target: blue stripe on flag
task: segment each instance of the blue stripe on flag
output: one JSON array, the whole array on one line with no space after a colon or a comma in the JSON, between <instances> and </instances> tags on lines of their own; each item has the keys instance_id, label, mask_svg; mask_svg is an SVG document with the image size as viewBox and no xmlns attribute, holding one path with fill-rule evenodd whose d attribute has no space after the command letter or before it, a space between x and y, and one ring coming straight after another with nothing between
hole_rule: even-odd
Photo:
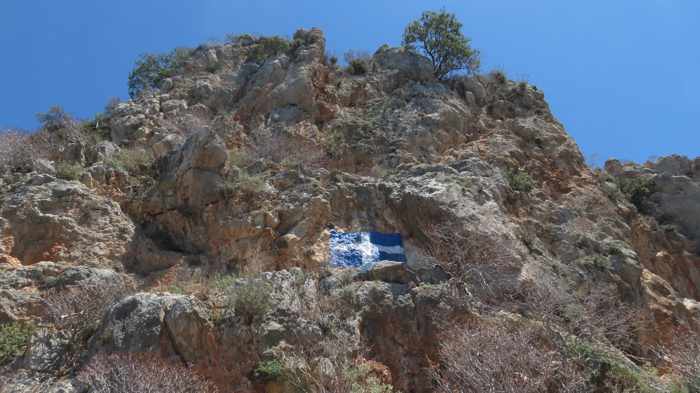
<instances>
[{"instance_id":1,"label":"blue stripe on flag","mask_svg":"<svg viewBox=\"0 0 700 393\"><path fill-rule=\"evenodd\" d=\"M406 258L404 254L388 254L380 251L379 256L379 260L387 261L402 262L406 262Z\"/></svg>"},{"instance_id":2,"label":"blue stripe on flag","mask_svg":"<svg viewBox=\"0 0 700 393\"><path fill-rule=\"evenodd\" d=\"M375 232L370 232L370 242L376 245L387 246L391 247L392 246L402 246L402 239L400 234L386 234Z\"/></svg>"}]
</instances>

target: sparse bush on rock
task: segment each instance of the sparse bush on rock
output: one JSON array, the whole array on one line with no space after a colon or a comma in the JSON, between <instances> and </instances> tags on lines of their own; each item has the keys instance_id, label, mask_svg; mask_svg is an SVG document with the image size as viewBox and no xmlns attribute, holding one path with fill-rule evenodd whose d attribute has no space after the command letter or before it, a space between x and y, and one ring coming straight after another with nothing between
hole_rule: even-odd
<instances>
[{"instance_id":1,"label":"sparse bush on rock","mask_svg":"<svg viewBox=\"0 0 700 393\"><path fill-rule=\"evenodd\" d=\"M191 49L182 48L178 48L167 54L151 54L153 53L142 54L137 60L134 68L129 75L128 90L130 97L134 99L144 92L157 90L165 79L172 76L181 69L191 52Z\"/></svg>"},{"instance_id":2,"label":"sparse bush on rock","mask_svg":"<svg viewBox=\"0 0 700 393\"><path fill-rule=\"evenodd\" d=\"M62 364L65 371L71 370L78 365L82 352L86 349L89 338L93 335L109 306L115 303L133 291L130 285L121 281L114 281L98 285L94 284L80 287L56 288L46 291L45 298L49 320L66 341L66 346Z\"/></svg>"},{"instance_id":3,"label":"sparse bush on rock","mask_svg":"<svg viewBox=\"0 0 700 393\"><path fill-rule=\"evenodd\" d=\"M238 280L224 290L224 311L223 316L230 315L234 315L240 317L245 323L250 324L261 319L272 307L271 294L272 289L271 285L264 280L259 278L252 278Z\"/></svg>"},{"instance_id":4,"label":"sparse bush on rock","mask_svg":"<svg viewBox=\"0 0 700 393\"><path fill-rule=\"evenodd\" d=\"M423 13L420 19L412 22L406 27L403 37L403 45L411 48L415 48L426 56L432 62L435 76L439 79L443 79L452 73L463 69L469 73L477 72L480 64L479 52L471 48L470 41L461 31L462 25L457 19L455 15L444 11L435 12L428 11Z\"/></svg>"},{"instance_id":5,"label":"sparse bush on rock","mask_svg":"<svg viewBox=\"0 0 700 393\"><path fill-rule=\"evenodd\" d=\"M151 153L143 149L120 149L109 158L106 163L118 169L124 170L132 174L142 172L152 165L154 159Z\"/></svg>"},{"instance_id":6,"label":"sparse bush on rock","mask_svg":"<svg viewBox=\"0 0 700 393\"><path fill-rule=\"evenodd\" d=\"M156 355L146 354L114 354L110 355L98 354L78 373L77 380L88 386L90 392L99 393L215 393L219 391L214 385L198 375L192 370L180 364L174 364L160 358Z\"/></svg>"},{"instance_id":7,"label":"sparse bush on rock","mask_svg":"<svg viewBox=\"0 0 700 393\"><path fill-rule=\"evenodd\" d=\"M458 391L471 393L492 392L516 393L563 392L584 392L584 378L579 369L545 333L537 328L506 321L494 321L456 329L450 332L441 346L440 354L443 360L443 366L435 370L435 375L438 385L437 391L447 393Z\"/></svg>"},{"instance_id":8,"label":"sparse bush on rock","mask_svg":"<svg viewBox=\"0 0 700 393\"><path fill-rule=\"evenodd\" d=\"M535 183L533 179L527 172L520 170L510 170L506 172L506 176L509 185L513 191L521 192L526 194L533 190Z\"/></svg>"},{"instance_id":9,"label":"sparse bush on rock","mask_svg":"<svg viewBox=\"0 0 700 393\"><path fill-rule=\"evenodd\" d=\"M351 75L365 75L369 71L370 65L371 57L368 53L361 51L349 51L344 54L344 59L347 64L346 71Z\"/></svg>"},{"instance_id":10,"label":"sparse bush on rock","mask_svg":"<svg viewBox=\"0 0 700 393\"><path fill-rule=\"evenodd\" d=\"M76 124L76 121L59 106L53 106L46 112L36 114L37 119L45 130L50 131L54 131L70 127Z\"/></svg>"},{"instance_id":11,"label":"sparse bush on rock","mask_svg":"<svg viewBox=\"0 0 700 393\"><path fill-rule=\"evenodd\" d=\"M274 382L284 387L285 391L296 392L321 393L327 392L342 393L392 393L397 392L389 382L390 377L380 364L361 358L352 359L344 355L339 355L312 359L304 355L303 350L299 353L282 353L278 359L262 362L256 370L256 375L272 377L261 381ZM336 346L336 350L342 351L342 342L327 343Z\"/></svg>"},{"instance_id":12,"label":"sparse bush on rock","mask_svg":"<svg viewBox=\"0 0 700 393\"><path fill-rule=\"evenodd\" d=\"M271 37L261 37L256 40L256 43L249 52L247 60L256 63L262 63L269 58L288 52L291 47L289 40L278 36L273 36Z\"/></svg>"},{"instance_id":13,"label":"sparse bush on rock","mask_svg":"<svg viewBox=\"0 0 700 393\"><path fill-rule=\"evenodd\" d=\"M254 372L254 376L255 380L262 382L280 381L283 377L283 365L277 358L272 360L266 360L259 363L255 368Z\"/></svg>"},{"instance_id":14,"label":"sparse bush on rock","mask_svg":"<svg viewBox=\"0 0 700 393\"><path fill-rule=\"evenodd\" d=\"M29 341L35 329L35 328L32 324L24 322L9 322L5 323L0 323L0 366L1 366L11 361L25 352L29 344Z\"/></svg>"},{"instance_id":15,"label":"sparse bush on rock","mask_svg":"<svg viewBox=\"0 0 700 393\"><path fill-rule=\"evenodd\" d=\"M640 212L644 212L645 207L644 204L646 199L654 193L654 182L653 178L637 177L632 177L628 178L624 177L617 178L617 183L620 190Z\"/></svg>"},{"instance_id":16,"label":"sparse bush on rock","mask_svg":"<svg viewBox=\"0 0 700 393\"><path fill-rule=\"evenodd\" d=\"M81 165L77 163L64 162L60 162L56 164L56 175L60 178L66 180L79 180L85 169Z\"/></svg>"}]
</instances>

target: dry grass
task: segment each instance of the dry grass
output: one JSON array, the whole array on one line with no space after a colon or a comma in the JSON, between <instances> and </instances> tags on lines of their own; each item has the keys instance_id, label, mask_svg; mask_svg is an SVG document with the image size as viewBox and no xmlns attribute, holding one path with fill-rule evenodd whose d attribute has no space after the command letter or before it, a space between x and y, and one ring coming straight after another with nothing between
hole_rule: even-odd
<instances>
[{"instance_id":1,"label":"dry grass","mask_svg":"<svg viewBox=\"0 0 700 393\"><path fill-rule=\"evenodd\" d=\"M642 337L650 336L654 328L647 311L639 305L626 303L620 297L614 285L606 286L602 284L580 295L576 296L566 294L528 282L523 286L522 293L523 308L529 310L530 316L543 322L554 331L558 329L564 329L578 338L587 342L597 343L603 346L612 346L631 358L639 360L644 354L640 344Z\"/></svg>"},{"instance_id":2,"label":"dry grass","mask_svg":"<svg viewBox=\"0 0 700 393\"><path fill-rule=\"evenodd\" d=\"M675 333L672 342L657 349L661 359L665 362L673 373L681 379L681 383L687 385L690 392L700 392L700 335L687 329L683 329L679 328Z\"/></svg>"},{"instance_id":3,"label":"dry grass","mask_svg":"<svg viewBox=\"0 0 700 393\"><path fill-rule=\"evenodd\" d=\"M462 392L467 393L497 392L506 393L583 392L584 380L576 365L567 360L565 356L541 329L501 321L494 323L483 323L445 333L446 339L441 346L440 354L443 365L435 370L435 378L437 382L437 392L442 393Z\"/></svg>"},{"instance_id":4,"label":"dry grass","mask_svg":"<svg viewBox=\"0 0 700 393\"><path fill-rule=\"evenodd\" d=\"M425 234L427 240L426 253L435 260L455 279L451 282L458 294L464 294L471 300L478 301L485 305L500 305L510 302L514 302L520 295L520 285L518 280L520 269L517 256L513 255L508 244L496 240L486 235L476 232L465 233L458 228L447 225L428 225Z\"/></svg>"},{"instance_id":5,"label":"dry grass","mask_svg":"<svg viewBox=\"0 0 700 393\"><path fill-rule=\"evenodd\" d=\"M352 358L347 351L341 352L345 344L337 341L329 341L320 345L331 349L324 353L322 357L314 357L307 353L302 352L290 353L279 353L277 359L266 363L275 364L275 368L267 367L276 371L273 375L266 375L267 378L279 383L287 389L286 391L316 393L391 393L395 391L391 383L391 374L388 368L380 363L360 357Z\"/></svg>"},{"instance_id":6,"label":"dry grass","mask_svg":"<svg viewBox=\"0 0 700 393\"><path fill-rule=\"evenodd\" d=\"M167 362L156 355L144 354L115 354L111 355L99 355L92 359L88 364L78 375L78 381L89 386L92 393L214 393L218 392L217 388L190 369L184 366Z\"/></svg>"},{"instance_id":7,"label":"dry grass","mask_svg":"<svg viewBox=\"0 0 700 393\"><path fill-rule=\"evenodd\" d=\"M56 288L48 291L44 296L50 321L67 342L67 347L64 354L63 367L64 372L72 370L78 365L81 355L86 348L88 339L94 334L108 307L134 291L132 284L119 281L83 287Z\"/></svg>"}]
</instances>

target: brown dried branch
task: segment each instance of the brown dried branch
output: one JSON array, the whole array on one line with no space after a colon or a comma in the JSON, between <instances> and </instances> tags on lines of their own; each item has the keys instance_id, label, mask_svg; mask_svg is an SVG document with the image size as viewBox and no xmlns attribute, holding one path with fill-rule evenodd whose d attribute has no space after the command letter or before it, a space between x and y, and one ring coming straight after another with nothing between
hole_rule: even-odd
<instances>
[{"instance_id":1,"label":"brown dried branch","mask_svg":"<svg viewBox=\"0 0 700 393\"><path fill-rule=\"evenodd\" d=\"M575 365L567 359L540 329L527 326L508 326L508 323L482 323L465 329L455 330L445 335L446 339L441 348L442 367L435 370L435 378L437 382L437 392L444 393L460 392L471 393L491 392L498 393L583 392L584 378Z\"/></svg>"},{"instance_id":2,"label":"brown dried branch","mask_svg":"<svg viewBox=\"0 0 700 393\"><path fill-rule=\"evenodd\" d=\"M156 355L146 354L114 354L110 355L97 355L78 375L78 380L90 387L90 392L97 393L214 393L218 391L215 386L198 375L192 370L184 366L167 362Z\"/></svg>"}]
</instances>

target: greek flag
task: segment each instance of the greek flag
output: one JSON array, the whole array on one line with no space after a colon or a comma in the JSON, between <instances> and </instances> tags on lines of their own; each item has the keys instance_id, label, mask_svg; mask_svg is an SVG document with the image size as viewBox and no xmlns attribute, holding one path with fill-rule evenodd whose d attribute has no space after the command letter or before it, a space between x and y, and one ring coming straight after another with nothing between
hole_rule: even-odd
<instances>
[{"instance_id":1,"label":"greek flag","mask_svg":"<svg viewBox=\"0 0 700 393\"><path fill-rule=\"evenodd\" d=\"M400 234L386 234L375 232L340 232L333 230L330 236L330 265L337 267L351 267L366 270L379 261L387 261L406 262L406 259Z\"/></svg>"}]
</instances>

